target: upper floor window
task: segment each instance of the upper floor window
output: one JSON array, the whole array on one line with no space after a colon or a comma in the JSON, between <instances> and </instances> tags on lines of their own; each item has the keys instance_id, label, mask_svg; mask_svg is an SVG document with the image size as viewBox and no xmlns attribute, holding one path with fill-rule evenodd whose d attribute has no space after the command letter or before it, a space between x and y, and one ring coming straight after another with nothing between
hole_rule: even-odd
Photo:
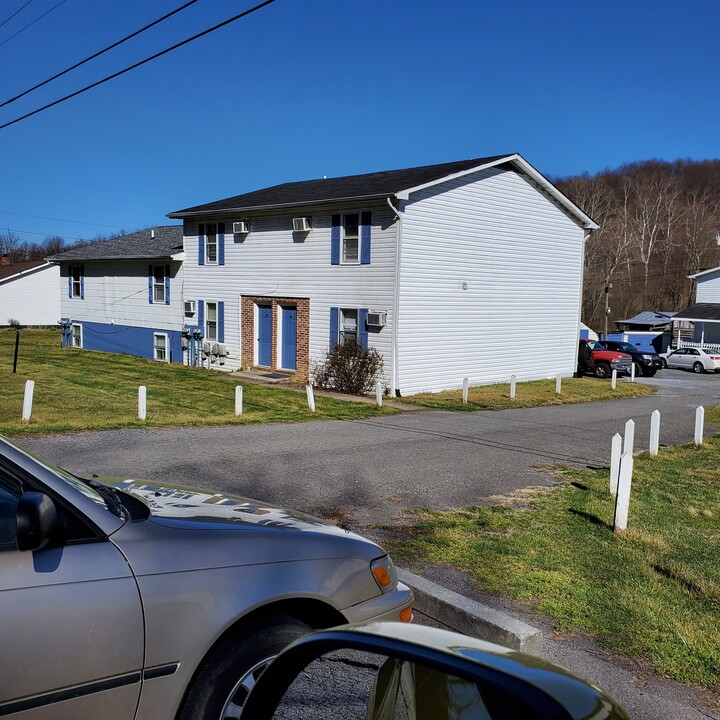
<instances>
[{"instance_id":1,"label":"upper floor window","mask_svg":"<svg viewBox=\"0 0 720 720\"><path fill-rule=\"evenodd\" d=\"M359 262L359 213L352 213L343 215L342 259L343 263L355 263Z\"/></svg>"},{"instance_id":2,"label":"upper floor window","mask_svg":"<svg viewBox=\"0 0 720 720\"><path fill-rule=\"evenodd\" d=\"M225 265L225 223L200 223L198 226L198 264L202 266L207 264L214 265Z\"/></svg>"},{"instance_id":3,"label":"upper floor window","mask_svg":"<svg viewBox=\"0 0 720 720\"><path fill-rule=\"evenodd\" d=\"M218 325L217 310L218 304L215 302L208 302L206 305L205 339L209 341L218 341L218 336L217 331Z\"/></svg>"},{"instance_id":4,"label":"upper floor window","mask_svg":"<svg viewBox=\"0 0 720 720\"><path fill-rule=\"evenodd\" d=\"M331 264L336 265L346 264L351 265L367 265L371 263L372 225L372 212L365 211L331 215Z\"/></svg>"},{"instance_id":5,"label":"upper floor window","mask_svg":"<svg viewBox=\"0 0 720 720\"><path fill-rule=\"evenodd\" d=\"M165 303L165 266L153 266L152 270L153 298L153 302L158 303Z\"/></svg>"},{"instance_id":6,"label":"upper floor window","mask_svg":"<svg viewBox=\"0 0 720 720\"><path fill-rule=\"evenodd\" d=\"M69 297L83 299L84 297L84 268L80 265L72 265L69 269Z\"/></svg>"},{"instance_id":7,"label":"upper floor window","mask_svg":"<svg viewBox=\"0 0 720 720\"><path fill-rule=\"evenodd\" d=\"M217 224L206 224L205 255L205 260L206 264L217 264L218 260Z\"/></svg>"}]
</instances>

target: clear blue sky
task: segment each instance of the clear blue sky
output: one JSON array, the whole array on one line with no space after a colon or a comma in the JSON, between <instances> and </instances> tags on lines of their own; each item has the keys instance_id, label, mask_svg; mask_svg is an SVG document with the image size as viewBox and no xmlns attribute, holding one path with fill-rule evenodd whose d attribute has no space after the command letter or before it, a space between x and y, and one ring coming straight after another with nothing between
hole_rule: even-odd
<instances>
[{"instance_id":1,"label":"clear blue sky","mask_svg":"<svg viewBox=\"0 0 720 720\"><path fill-rule=\"evenodd\" d=\"M273 5L98 88L0 132L0 231L10 229L29 242L53 233L72 238L166 223L167 212L287 181L361 173L518 151L547 176L565 176L650 158L716 158L720 156L720 3L716 0L568 0L277 0ZM34 0L0 29L0 103L182 4L181 0L68 0L12 40L4 40L60 1ZM0 125L252 6L253 1L201 0L169 21L60 80L0 110ZM0 0L0 24L26 1Z\"/></svg>"}]
</instances>

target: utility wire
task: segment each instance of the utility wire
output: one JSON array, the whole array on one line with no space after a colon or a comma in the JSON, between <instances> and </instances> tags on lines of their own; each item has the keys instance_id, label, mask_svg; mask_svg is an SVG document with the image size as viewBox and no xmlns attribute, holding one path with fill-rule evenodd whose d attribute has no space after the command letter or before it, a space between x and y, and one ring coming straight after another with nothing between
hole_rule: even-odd
<instances>
[{"instance_id":1,"label":"utility wire","mask_svg":"<svg viewBox=\"0 0 720 720\"><path fill-rule=\"evenodd\" d=\"M265 0L265 1L225 21L205 30L128 67L87 86L77 91L8 122L0 125L1 130L83 93L130 71L204 36L236 21L262 8L275 2L277 0Z\"/></svg>"},{"instance_id":2,"label":"utility wire","mask_svg":"<svg viewBox=\"0 0 720 720\"><path fill-rule=\"evenodd\" d=\"M0 28L4 26L8 22L23 10L28 5L33 1L31 0L26 0L28 1L1 23L0 24Z\"/></svg>"},{"instance_id":3,"label":"utility wire","mask_svg":"<svg viewBox=\"0 0 720 720\"><path fill-rule=\"evenodd\" d=\"M68 223L88 225L98 227L103 227L117 229L124 229L123 226L117 226L84 221L61 219L43 216L39 216L8 211L0 210L0 215L11 215L36 219L41 219Z\"/></svg>"},{"instance_id":4,"label":"utility wire","mask_svg":"<svg viewBox=\"0 0 720 720\"><path fill-rule=\"evenodd\" d=\"M21 98L68 73L77 68L113 49L153 27L183 10L199 0L190 0L190 1L158 19L114 43L49 78L44 81L13 97L1 103L0 108L5 106Z\"/></svg>"},{"instance_id":5,"label":"utility wire","mask_svg":"<svg viewBox=\"0 0 720 720\"><path fill-rule=\"evenodd\" d=\"M20 34L61 5L67 0L60 0L60 2L35 19L13 34L0 43L0 47L5 44L15 37Z\"/></svg>"}]
</instances>

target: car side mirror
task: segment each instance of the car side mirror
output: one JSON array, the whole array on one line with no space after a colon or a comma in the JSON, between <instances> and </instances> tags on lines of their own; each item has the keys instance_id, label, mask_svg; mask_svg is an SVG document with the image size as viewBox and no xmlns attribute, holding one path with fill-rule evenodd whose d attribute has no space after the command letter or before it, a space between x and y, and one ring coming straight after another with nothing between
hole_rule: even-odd
<instances>
[{"instance_id":1,"label":"car side mirror","mask_svg":"<svg viewBox=\"0 0 720 720\"><path fill-rule=\"evenodd\" d=\"M18 502L16 519L17 527L17 546L19 551L32 551L44 548L56 535L59 523L58 515L54 501L44 493L29 491L23 493Z\"/></svg>"},{"instance_id":2,"label":"car side mirror","mask_svg":"<svg viewBox=\"0 0 720 720\"><path fill-rule=\"evenodd\" d=\"M628 720L622 708L599 688L541 659L459 634L418 625L380 622L318 631L295 642L276 657L260 676L242 708L242 715L257 720L309 720L322 714L323 720L345 720L349 718L366 720L507 720L514 717L529 720Z\"/></svg>"}]
</instances>

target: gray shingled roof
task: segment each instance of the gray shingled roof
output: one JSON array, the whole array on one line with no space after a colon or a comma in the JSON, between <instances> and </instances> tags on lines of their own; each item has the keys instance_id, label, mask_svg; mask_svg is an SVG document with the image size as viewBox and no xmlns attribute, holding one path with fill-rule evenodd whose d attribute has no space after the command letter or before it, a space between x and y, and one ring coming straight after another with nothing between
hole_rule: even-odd
<instances>
[{"instance_id":1,"label":"gray shingled roof","mask_svg":"<svg viewBox=\"0 0 720 720\"><path fill-rule=\"evenodd\" d=\"M169 259L172 255L182 251L183 247L183 229L181 225L152 227L108 240L89 244L50 256L46 259L53 262L72 261L112 260L129 259Z\"/></svg>"},{"instance_id":2,"label":"gray shingled roof","mask_svg":"<svg viewBox=\"0 0 720 720\"><path fill-rule=\"evenodd\" d=\"M702 321L720 321L720 304L712 303L697 303L682 311L675 314L673 319L701 320Z\"/></svg>"},{"instance_id":3,"label":"gray shingled roof","mask_svg":"<svg viewBox=\"0 0 720 720\"><path fill-rule=\"evenodd\" d=\"M495 161L513 157L510 155L493 156L420 167L333 178L286 183L169 213L167 217L180 218L197 214L234 211L244 212L255 210L358 200L380 199L394 195L399 192Z\"/></svg>"},{"instance_id":4,"label":"gray shingled roof","mask_svg":"<svg viewBox=\"0 0 720 720\"><path fill-rule=\"evenodd\" d=\"M653 325L666 323L670 323L673 317L677 313L673 312L649 311L644 311L631 318L617 321L618 323L631 324L644 324Z\"/></svg>"}]
</instances>

